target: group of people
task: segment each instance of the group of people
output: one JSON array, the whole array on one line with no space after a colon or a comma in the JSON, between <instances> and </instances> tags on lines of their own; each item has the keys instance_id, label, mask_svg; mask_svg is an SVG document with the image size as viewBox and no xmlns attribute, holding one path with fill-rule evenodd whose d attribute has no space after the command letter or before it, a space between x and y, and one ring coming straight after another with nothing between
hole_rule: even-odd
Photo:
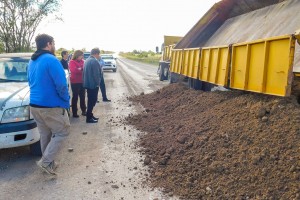
<instances>
[{"instance_id":1,"label":"group of people","mask_svg":"<svg viewBox=\"0 0 300 200\"><path fill-rule=\"evenodd\" d=\"M78 96L80 99L81 114L86 116L86 123L98 123L98 118L93 115L93 109L97 101L99 87L105 87L102 68L100 58L101 58L99 48L92 49L90 57L85 62L83 59L83 52L79 50L75 51L73 55L72 60L68 63L65 56L67 52L62 52L63 60L60 62L55 56L55 42L52 36L45 34L39 34L35 39L37 49L32 56L28 66L28 81L30 89L30 105L31 113L37 124L40 135L40 141L42 154L42 158L36 164L44 171L52 175L56 175L55 170L57 166L55 158L61 147L63 141L70 132L70 124L67 110L70 108L70 96L68 88L67 80L64 68L70 70L70 78L72 93L72 113L74 118L78 117L77 108ZM102 93L103 97L103 101L110 101L105 94ZM87 92L87 107L85 103L85 89Z\"/></svg>"},{"instance_id":2,"label":"group of people","mask_svg":"<svg viewBox=\"0 0 300 200\"><path fill-rule=\"evenodd\" d=\"M81 114L86 117L86 123L97 123L99 119L95 117L92 112L95 102L100 102L97 100L98 94L98 88L100 88L102 95L102 99L104 102L108 102L112 101L108 99L106 93L106 89L104 80L102 66L103 68L104 63L101 58L100 51L97 47L91 50L91 56L84 63L84 53L80 50L76 50L73 54L71 59L68 64L68 51L62 51L61 55L62 57L61 62L64 69L70 70L70 79L72 94L71 106L72 110L72 116L75 118L79 118L77 105L78 103L78 97L80 100L80 104ZM88 97L88 106L86 106L85 100L86 90Z\"/></svg>"}]
</instances>

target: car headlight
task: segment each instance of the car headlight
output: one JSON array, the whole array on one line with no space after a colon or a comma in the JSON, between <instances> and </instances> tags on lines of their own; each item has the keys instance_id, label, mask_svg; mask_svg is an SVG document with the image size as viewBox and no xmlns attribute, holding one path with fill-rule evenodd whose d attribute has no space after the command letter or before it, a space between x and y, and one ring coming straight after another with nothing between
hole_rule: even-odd
<instances>
[{"instance_id":1,"label":"car headlight","mask_svg":"<svg viewBox=\"0 0 300 200\"><path fill-rule=\"evenodd\" d=\"M5 110L5 111L2 118L1 123L8 123L15 122L26 121L30 119L30 107L28 106L23 106L19 107L12 108Z\"/></svg>"}]
</instances>

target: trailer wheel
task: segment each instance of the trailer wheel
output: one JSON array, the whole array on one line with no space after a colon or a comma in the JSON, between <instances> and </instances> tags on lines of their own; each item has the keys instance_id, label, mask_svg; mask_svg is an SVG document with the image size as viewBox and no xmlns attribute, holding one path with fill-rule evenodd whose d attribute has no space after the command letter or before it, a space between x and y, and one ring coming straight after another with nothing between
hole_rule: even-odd
<instances>
[{"instance_id":1,"label":"trailer wheel","mask_svg":"<svg viewBox=\"0 0 300 200\"><path fill-rule=\"evenodd\" d=\"M159 80L161 81L165 80L164 71L162 67L163 66L159 66L159 72L158 70L159 74Z\"/></svg>"}]
</instances>

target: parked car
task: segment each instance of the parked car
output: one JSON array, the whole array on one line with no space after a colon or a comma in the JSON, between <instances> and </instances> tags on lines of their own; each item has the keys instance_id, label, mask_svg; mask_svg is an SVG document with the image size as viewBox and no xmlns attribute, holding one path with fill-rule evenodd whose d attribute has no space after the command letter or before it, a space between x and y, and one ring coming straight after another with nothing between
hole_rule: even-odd
<instances>
[{"instance_id":1,"label":"parked car","mask_svg":"<svg viewBox=\"0 0 300 200\"><path fill-rule=\"evenodd\" d=\"M85 60L91 55L90 52L84 52L84 58L83 59Z\"/></svg>"},{"instance_id":2,"label":"parked car","mask_svg":"<svg viewBox=\"0 0 300 200\"><path fill-rule=\"evenodd\" d=\"M101 54L101 58L104 62L103 70L112 70L114 72L118 71L117 70L116 58L114 58L112 54Z\"/></svg>"},{"instance_id":3,"label":"parked car","mask_svg":"<svg viewBox=\"0 0 300 200\"><path fill-rule=\"evenodd\" d=\"M29 145L31 153L35 155L41 155L40 141L40 136L37 127L37 125L30 112L29 99L30 91L27 78L27 70L29 61L32 53L15 53L11 54L0 54L0 125L0 149L16 147ZM65 70L68 81L69 73Z\"/></svg>"}]
</instances>

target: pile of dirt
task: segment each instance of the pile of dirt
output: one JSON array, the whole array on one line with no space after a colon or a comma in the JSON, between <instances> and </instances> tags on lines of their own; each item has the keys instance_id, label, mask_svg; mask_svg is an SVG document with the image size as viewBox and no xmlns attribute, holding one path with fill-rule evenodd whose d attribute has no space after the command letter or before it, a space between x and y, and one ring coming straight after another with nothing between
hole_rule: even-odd
<instances>
[{"instance_id":1,"label":"pile of dirt","mask_svg":"<svg viewBox=\"0 0 300 200\"><path fill-rule=\"evenodd\" d=\"M127 122L145 133L140 136L139 145L146 156L144 163L149 166L150 172L149 180L152 187L163 187L167 193L177 195L184 199L300 199L300 108L295 98L283 98L237 91L221 92L210 92L196 91L179 84L173 84L151 94L137 96L130 99L134 102L141 103L145 109L142 113L126 118Z\"/></svg>"}]
</instances>

